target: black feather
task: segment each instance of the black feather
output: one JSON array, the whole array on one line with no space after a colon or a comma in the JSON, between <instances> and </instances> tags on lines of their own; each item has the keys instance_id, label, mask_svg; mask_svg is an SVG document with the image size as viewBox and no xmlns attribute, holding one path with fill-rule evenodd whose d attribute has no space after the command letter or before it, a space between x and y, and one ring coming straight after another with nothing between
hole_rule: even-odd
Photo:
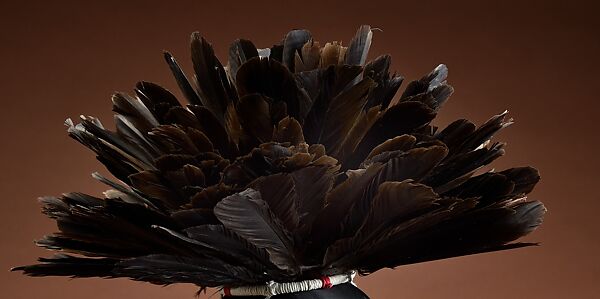
<instances>
[{"instance_id":1,"label":"black feather","mask_svg":"<svg viewBox=\"0 0 600 299\"><path fill-rule=\"evenodd\" d=\"M36 246L71 254L39 259L39 264L12 268L30 276L121 277L158 284L194 283L202 290L208 287L259 285L270 281L289 282L357 271L367 275L382 268L534 245L530 243L510 243L540 226L546 208L539 202L526 199L541 177L533 167L518 167L500 171L481 171L504 153L505 144L491 139L512 122L504 111L478 126L462 118L439 130L432 122L454 90L447 82L448 68L442 64L418 80L410 82L398 98L394 99L404 78L390 72L391 55L383 55L367 63L373 33L370 26L361 26L347 48L337 41L319 44L307 30L293 30L271 48L257 49L250 40L238 39L229 47L227 67L220 63L211 44L195 32L190 38L194 76L190 81L168 51L163 54L188 104L183 106L172 93L156 84L142 81L136 85L135 97L119 92L112 97L116 131L107 130L95 117L82 116L79 124L67 119L68 135L90 149L116 180L94 173L93 177L111 188L100 198L76 192L41 199L43 213L56 221L58 231L36 241ZM331 294L348 289L338 286L322 294ZM298 298L316 293L298 293Z\"/></svg>"}]
</instances>

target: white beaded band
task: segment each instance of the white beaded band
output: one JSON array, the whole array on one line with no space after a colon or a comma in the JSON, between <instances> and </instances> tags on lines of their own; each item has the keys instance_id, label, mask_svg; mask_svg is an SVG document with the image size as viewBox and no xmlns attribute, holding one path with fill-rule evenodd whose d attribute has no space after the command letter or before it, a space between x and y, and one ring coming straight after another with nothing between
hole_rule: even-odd
<instances>
[{"instance_id":1,"label":"white beaded band","mask_svg":"<svg viewBox=\"0 0 600 299\"><path fill-rule=\"evenodd\" d=\"M330 276L325 276L319 279L306 280L297 282L291 282L279 283L272 281L269 282L264 285L246 286L229 288L230 287L223 287L220 293L224 296L264 296L268 298L276 295L306 291L324 288L330 288L336 285L347 283L353 283L353 279L356 275L356 271L352 271L348 273Z\"/></svg>"}]
</instances>

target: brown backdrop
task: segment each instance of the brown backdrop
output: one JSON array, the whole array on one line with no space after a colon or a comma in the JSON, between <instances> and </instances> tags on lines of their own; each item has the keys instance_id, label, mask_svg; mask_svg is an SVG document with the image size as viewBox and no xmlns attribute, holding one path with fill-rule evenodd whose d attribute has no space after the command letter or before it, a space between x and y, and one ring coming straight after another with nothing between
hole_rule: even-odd
<instances>
[{"instance_id":1,"label":"brown backdrop","mask_svg":"<svg viewBox=\"0 0 600 299\"><path fill-rule=\"evenodd\" d=\"M596 7L581 1L530 1L510 1L458 3L454 1L345 1L245 2L228 1L175 3L147 1L107 1L95 4L61 1L21 1L0 3L1 56L0 107L1 154L0 188L2 192L0 260L0 289L2 298L88 298L192 298L196 288L188 285L161 287L120 279L116 280L51 278L28 278L8 271L8 267L33 262L36 256L50 254L34 247L32 240L54 230L54 224L40 214L36 198L42 195L56 195L66 191L83 191L97 194L106 189L88 176L94 170L106 172L91 153L68 138L62 124L66 117L93 114L108 123L112 122L109 97L113 91L131 91L136 81L142 79L161 83L173 91L177 89L161 56L162 49L170 49L189 72L188 34L197 29L213 43L220 57L224 58L229 42L238 37L250 38L259 46L269 46L291 28L309 28L318 40L349 40L360 23L384 29L375 33L372 55L393 54L393 68L410 79L420 76L442 62L450 67L450 81L457 90L438 118L437 124L444 125L457 118L466 117L479 123L507 108L517 123L497 138L508 142L508 153L494 165L498 169L527 164L535 165L542 172L542 182L530 197L543 200L549 209L544 226L525 240L542 242L542 247L433 262L382 271L359 280L359 285L374 298L593 298L600 292L600 223L597 210L600 206L597 170L600 166L598 133L600 28Z\"/></svg>"}]
</instances>

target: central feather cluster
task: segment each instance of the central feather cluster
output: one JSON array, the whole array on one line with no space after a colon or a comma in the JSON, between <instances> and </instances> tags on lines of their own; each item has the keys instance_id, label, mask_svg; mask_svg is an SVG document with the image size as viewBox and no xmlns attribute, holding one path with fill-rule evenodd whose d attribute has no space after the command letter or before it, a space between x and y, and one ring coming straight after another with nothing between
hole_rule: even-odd
<instances>
[{"instance_id":1,"label":"central feather cluster","mask_svg":"<svg viewBox=\"0 0 600 299\"><path fill-rule=\"evenodd\" d=\"M478 127L466 120L458 120L441 130L430 124L437 112L454 90L446 82L447 68L442 64L421 79L410 82L399 97L395 97L404 78L389 73L391 58L387 54L365 63L373 34L369 26L361 26L347 48L336 42L319 45L307 30L291 30L279 44L267 49L258 49L248 40L236 40L229 49L229 64L224 67L215 56L212 46L196 33L192 35L191 49L195 76L189 80L169 52L164 54L170 68L189 105L183 106L171 92L149 82L138 83L134 96L119 93L113 96L116 132L108 131L94 117L82 117L80 125L67 121L71 136L94 151L97 157L120 182L114 181L95 173L94 177L110 186L103 199L77 193L42 198L44 213L57 220L59 231L36 242L40 246L75 254L41 258L39 264L15 268L33 276L60 275L79 277L124 277L161 284L193 283L203 287L254 284L271 280L290 281L343 273L356 268L362 275L387 267L530 245L510 242L528 233L540 224L545 209L539 201L526 201L525 196L540 179L535 169L527 167L485 172L479 170L503 154L503 143L489 143L493 135L511 123L501 113Z\"/></svg>"}]
</instances>

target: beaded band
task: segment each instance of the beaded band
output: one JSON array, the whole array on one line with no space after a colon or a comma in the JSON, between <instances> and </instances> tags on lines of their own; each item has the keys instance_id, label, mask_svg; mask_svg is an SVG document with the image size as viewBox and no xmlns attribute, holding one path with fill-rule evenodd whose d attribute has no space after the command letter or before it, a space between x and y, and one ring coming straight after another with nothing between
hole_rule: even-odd
<instances>
[{"instance_id":1,"label":"beaded band","mask_svg":"<svg viewBox=\"0 0 600 299\"><path fill-rule=\"evenodd\" d=\"M276 295L306 291L325 288L330 288L336 285L347 283L353 283L353 279L356 275L356 271L352 271L348 273L330 276L324 276L319 279L303 280L305 281L279 283L272 281L262 285L235 287L223 287L221 291L222 295L227 297L234 296L264 296L268 298Z\"/></svg>"}]
</instances>

